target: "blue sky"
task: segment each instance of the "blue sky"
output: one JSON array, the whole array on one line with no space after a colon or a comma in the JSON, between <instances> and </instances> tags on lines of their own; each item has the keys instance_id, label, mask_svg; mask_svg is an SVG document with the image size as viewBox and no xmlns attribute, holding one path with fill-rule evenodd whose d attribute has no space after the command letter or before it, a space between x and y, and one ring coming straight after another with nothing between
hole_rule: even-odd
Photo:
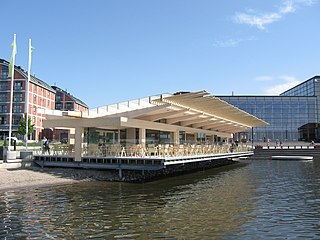
<instances>
[{"instance_id":1,"label":"blue sky","mask_svg":"<svg viewBox=\"0 0 320 240\"><path fill-rule=\"evenodd\" d=\"M267 0L216 1L210 0L80 0L75 1L57 0L53 1L33 0L0 0L2 20L0 34L0 57L9 60L11 55L10 45L13 39L13 34L17 33L17 47L16 64L27 70L28 39L31 38L35 48L31 73L51 85L56 85L84 101L91 107L95 107L117 102L163 93L173 93L177 91L191 91L206 90L215 95L232 94L239 95L262 94L275 95L315 75L320 75L320 35L319 26L320 0Z\"/></svg>"}]
</instances>

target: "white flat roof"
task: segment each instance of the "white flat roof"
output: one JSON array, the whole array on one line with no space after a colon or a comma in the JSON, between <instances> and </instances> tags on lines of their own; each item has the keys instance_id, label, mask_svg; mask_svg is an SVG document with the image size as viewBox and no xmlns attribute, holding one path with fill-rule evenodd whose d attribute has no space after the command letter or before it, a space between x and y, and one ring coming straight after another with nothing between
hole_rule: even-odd
<instances>
[{"instance_id":1,"label":"white flat roof","mask_svg":"<svg viewBox=\"0 0 320 240\"><path fill-rule=\"evenodd\" d=\"M64 116L48 116L44 123L44 127L73 127L71 126L108 128L113 129L130 127L165 130L172 131L178 130L183 131L190 131L224 135L242 131L254 127L267 125L268 123L212 95L205 91L194 92L175 95L171 94L163 94L105 106L97 108L91 109L78 115L72 113L60 114Z\"/></svg>"}]
</instances>

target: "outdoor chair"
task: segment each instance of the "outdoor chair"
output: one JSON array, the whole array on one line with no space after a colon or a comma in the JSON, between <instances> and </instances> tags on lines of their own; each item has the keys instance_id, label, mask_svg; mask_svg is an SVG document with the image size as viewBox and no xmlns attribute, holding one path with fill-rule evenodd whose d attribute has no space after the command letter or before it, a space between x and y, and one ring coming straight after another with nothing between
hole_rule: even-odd
<instances>
[{"instance_id":1,"label":"outdoor chair","mask_svg":"<svg viewBox=\"0 0 320 240\"><path fill-rule=\"evenodd\" d=\"M97 156L101 155L99 153L99 148L97 144L88 144L87 149L87 154L85 155L90 156Z\"/></svg>"},{"instance_id":2,"label":"outdoor chair","mask_svg":"<svg viewBox=\"0 0 320 240\"><path fill-rule=\"evenodd\" d=\"M156 156L154 157L158 156L158 148L153 144L149 144L147 148L147 153L146 151L147 156L151 157L152 156Z\"/></svg>"}]
</instances>

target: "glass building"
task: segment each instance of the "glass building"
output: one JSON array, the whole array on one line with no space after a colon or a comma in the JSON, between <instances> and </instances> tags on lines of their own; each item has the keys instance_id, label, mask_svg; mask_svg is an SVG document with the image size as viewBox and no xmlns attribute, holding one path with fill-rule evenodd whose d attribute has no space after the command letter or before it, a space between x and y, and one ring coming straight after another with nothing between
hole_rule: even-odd
<instances>
[{"instance_id":1,"label":"glass building","mask_svg":"<svg viewBox=\"0 0 320 240\"><path fill-rule=\"evenodd\" d=\"M319 142L320 140L319 128L320 110L320 76L316 76L284 92L278 96L218 96L218 97L243 110L269 123L270 125L262 127L257 127L249 131L238 133L236 136L237 140L244 141L253 139L255 141L262 142L268 139L271 141L312 141Z\"/></svg>"}]
</instances>

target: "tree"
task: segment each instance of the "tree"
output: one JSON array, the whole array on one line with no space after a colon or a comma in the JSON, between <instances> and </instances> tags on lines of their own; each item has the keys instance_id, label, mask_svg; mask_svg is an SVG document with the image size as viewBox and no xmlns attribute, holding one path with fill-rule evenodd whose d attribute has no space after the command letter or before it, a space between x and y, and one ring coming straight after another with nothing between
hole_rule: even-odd
<instances>
[{"instance_id":1,"label":"tree","mask_svg":"<svg viewBox=\"0 0 320 240\"><path fill-rule=\"evenodd\" d=\"M18 129L18 133L21 135L25 135L26 133L26 115L22 116L24 117L21 117L20 121L20 125ZM31 120L28 116L28 134L31 134L33 132L33 128L34 126L31 122Z\"/></svg>"}]
</instances>

